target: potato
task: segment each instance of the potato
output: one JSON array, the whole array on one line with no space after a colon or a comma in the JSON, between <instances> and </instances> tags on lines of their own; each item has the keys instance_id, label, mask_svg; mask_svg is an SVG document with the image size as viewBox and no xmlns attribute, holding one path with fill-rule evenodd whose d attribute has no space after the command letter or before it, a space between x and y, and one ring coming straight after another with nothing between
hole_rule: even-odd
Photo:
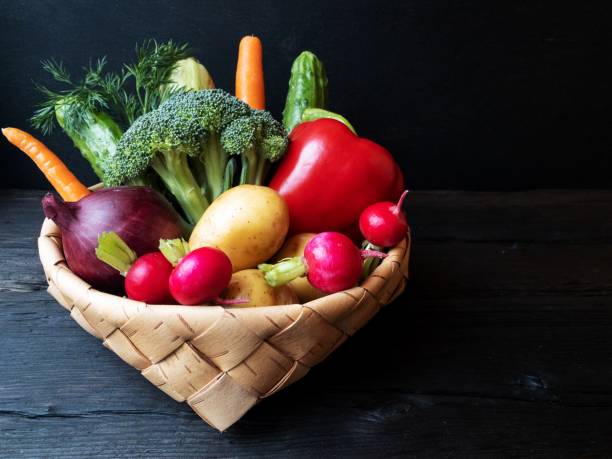
<instances>
[{"instance_id":1,"label":"potato","mask_svg":"<svg viewBox=\"0 0 612 459\"><path fill-rule=\"evenodd\" d=\"M299 257L303 256L305 245L317 234L313 233L301 233L288 238L282 248L274 255L272 263L277 262L285 258ZM302 277L293 280L288 284L298 296L300 303L306 303L326 295L327 294L317 289L311 285L306 277Z\"/></svg>"},{"instance_id":2,"label":"potato","mask_svg":"<svg viewBox=\"0 0 612 459\"><path fill-rule=\"evenodd\" d=\"M298 303L298 298L292 289L286 285L274 288L267 283L262 272L257 269L246 269L234 273L227 288L222 292L221 297L225 299L249 298L250 302L231 306L234 307L249 307L294 304Z\"/></svg>"},{"instance_id":3,"label":"potato","mask_svg":"<svg viewBox=\"0 0 612 459\"><path fill-rule=\"evenodd\" d=\"M189 244L192 250L205 246L215 247L225 252L232 262L234 272L254 267L270 258L282 245L289 227L289 213L287 205L277 192L268 187L252 185L242 185L230 189L218 197L206 210L196 225L190 237Z\"/></svg>"}]
</instances>

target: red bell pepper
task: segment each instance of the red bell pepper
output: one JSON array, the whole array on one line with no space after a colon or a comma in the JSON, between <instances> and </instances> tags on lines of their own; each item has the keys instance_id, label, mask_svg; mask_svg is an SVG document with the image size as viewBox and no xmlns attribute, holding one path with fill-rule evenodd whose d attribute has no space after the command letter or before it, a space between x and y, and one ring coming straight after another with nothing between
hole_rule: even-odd
<instances>
[{"instance_id":1,"label":"red bell pepper","mask_svg":"<svg viewBox=\"0 0 612 459\"><path fill-rule=\"evenodd\" d=\"M333 231L351 232L357 223L361 212L369 205L381 201L395 201L405 188L401 170L387 149L371 141L357 136L341 122L326 117L317 120L303 123L295 127L290 134L290 144L269 186L278 191L288 204L290 215L290 233Z\"/></svg>"}]
</instances>

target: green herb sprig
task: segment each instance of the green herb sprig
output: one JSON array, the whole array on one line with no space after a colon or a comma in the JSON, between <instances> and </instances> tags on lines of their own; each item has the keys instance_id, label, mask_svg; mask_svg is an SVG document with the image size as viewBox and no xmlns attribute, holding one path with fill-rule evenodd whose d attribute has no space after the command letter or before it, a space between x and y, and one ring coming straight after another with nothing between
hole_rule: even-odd
<instances>
[{"instance_id":1,"label":"green herb sprig","mask_svg":"<svg viewBox=\"0 0 612 459\"><path fill-rule=\"evenodd\" d=\"M170 77L175 65L179 60L189 57L189 49L187 44L177 44L170 40L160 45L154 40L147 40L136 46L137 63L125 66L126 76L131 76L135 87L135 91L140 107L141 115L158 107L160 103L168 97L167 91L163 89L170 81Z\"/></svg>"},{"instance_id":2,"label":"green herb sprig","mask_svg":"<svg viewBox=\"0 0 612 459\"><path fill-rule=\"evenodd\" d=\"M64 122L67 129L78 130L90 111L103 111L110 115L124 131L141 115L155 109L165 100L173 94L172 90L167 89L171 74L179 60L189 57L189 48L187 44L178 44L170 40L161 44L154 40L146 40L141 44L136 45L136 63L124 64L119 72L106 72L107 58L103 57L83 68L83 76L81 80L75 81L62 62L53 59L42 61L42 67L57 82L65 87L59 91L34 82L36 88L45 98L39 103L30 121L35 128L39 129L45 134L51 133L57 124L55 112L59 105L64 106Z\"/></svg>"},{"instance_id":3,"label":"green herb sprig","mask_svg":"<svg viewBox=\"0 0 612 459\"><path fill-rule=\"evenodd\" d=\"M99 84L107 60L104 56L94 64L90 63L88 67L83 67L84 77L76 83L62 62L58 62L53 59L42 61L42 68L51 75L55 81L62 83L69 88L58 91L54 91L45 86L35 83L35 88L45 96L44 100L38 104L36 110L31 118L32 125L40 130L45 134L51 133L57 124L55 113L57 105L64 105L66 109L65 118L68 128L77 129L84 123L87 111L105 110L109 107L104 93L100 91Z\"/></svg>"}]
</instances>

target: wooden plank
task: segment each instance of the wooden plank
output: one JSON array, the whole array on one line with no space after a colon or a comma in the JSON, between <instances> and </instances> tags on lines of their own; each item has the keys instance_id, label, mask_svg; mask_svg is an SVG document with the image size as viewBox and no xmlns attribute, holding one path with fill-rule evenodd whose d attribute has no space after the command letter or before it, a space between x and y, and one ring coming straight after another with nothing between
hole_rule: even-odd
<instances>
[{"instance_id":1,"label":"wooden plank","mask_svg":"<svg viewBox=\"0 0 612 459\"><path fill-rule=\"evenodd\" d=\"M49 415L30 418L18 415L0 417L0 431L12 441L3 442L3 453L8 457L82 457L87 455L98 457L312 457L316 453L326 457L526 457L534 458L569 457L579 451L583 457L607 457L612 426L606 422L612 413L611 407L568 408L548 403L531 403L506 400L453 396L419 395L391 393L384 395L353 392L336 394L334 403L322 403L315 397L309 399L310 405L303 404L290 411L278 401L256 407L239 425L224 434L210 433L199 420L180 413L122 411L92 412L71 416ZM296 393L287 393L280 398L292 406ZM30 432L29 438L17 437L19 432ZM339 409L343 415L329 415Z\"/></svg>"},{"instance_id":2,"label":"wooden plank","mask_svg":"<svg viewBox=\"0 0 612 459\"><path fill-rule=\"evenodd\" d=\"M0 254L0 442L3 456L193 457L200 456L273 457L331 455L448 457L453 456L604 456L612 450L612 294L612 245L608 232L612 207L612 192L532 192L507 194L442 192L412 193L409 211L415 234L411 281L405 294L297 384L258 405L225 434L215 433L186 407L171 400L79 328L47 293L35 246L42 215L38 204L43 192L5 191L0 192Z\"/></svg>"},{"instance_id":3,"label":"wooden plank","mask_svg":"<svg viewBox=\"0 0 612 459\"><path fill-rule=\"evenodd\" d=\"M449 191L415 192L408 195L406 207L416 240L479 242L491 241L504 242L536 242L547 243L562 242L593 243L600 242L609 244L612 240L612 191L578 191L564 192L543 190L524 192L491 192L485 193Z\"/></svg>"}]
</instances>

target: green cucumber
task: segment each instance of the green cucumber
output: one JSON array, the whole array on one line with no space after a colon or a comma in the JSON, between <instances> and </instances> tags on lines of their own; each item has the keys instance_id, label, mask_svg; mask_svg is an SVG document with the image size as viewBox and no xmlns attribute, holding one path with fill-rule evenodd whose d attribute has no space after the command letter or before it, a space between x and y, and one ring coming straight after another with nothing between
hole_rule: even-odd
<instances>
[{"instance_id":1,"label":"green cucumber","mask_svg":"<svg viewBox=\"0 0 612 459\"><path fill-rule=\"evenodd\" d=\"M283 123L287 132L290 132L295 126L301 122L304 110L308 108L326 108L328 92L328 81L324 65L313 52L303 51L295 60L292 65L291 74L285 107L283 111Z\"/></svg>"},{"instance_id":2,"label":"green cucumber","mask_svg":"<svg viewBox=\"0 0 612 459\"><path fill-rule=\"evenodd\" d=\"M122 135L122 131L107 113L89 110L83 110L81 119L78 129L74 129L70 127L69 123L65 123L65 118L67 105L57 104L55 110L57 122L71 139L76 147L90 164L97 176L104 181L104 162L115 153L116 145Z\"/></svg>"}]
</instances>

